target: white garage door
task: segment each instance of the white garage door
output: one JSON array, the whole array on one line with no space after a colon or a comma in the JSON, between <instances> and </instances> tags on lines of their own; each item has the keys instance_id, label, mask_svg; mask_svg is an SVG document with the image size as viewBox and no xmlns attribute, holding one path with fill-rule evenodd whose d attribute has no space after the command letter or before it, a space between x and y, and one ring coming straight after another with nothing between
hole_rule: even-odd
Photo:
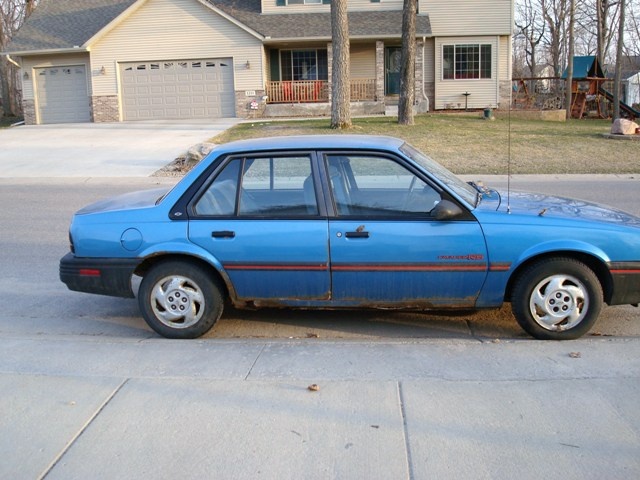
<instances>
[{"instance_id":1,"label":"white garage door","mask_svg":"<svg viewBox=\"0 0 640 480\"><path fill-rule=\"evenodd\" d=\"M235 116L235 99L233 79L233 65L231 59L203 59L171 61L126 63L120 65L122 88L123 113L125 120L215 118Z\"/></svg>"},{"instance_id":2,"label":"white garage door","mask_svg":"<svg viewBox=\"0 0 640 480\"><path fill-rule=\"evenodd\" d=\"M41 124L87 122L90 121L90 112L89 99L87 91L87 83L86 70L84 65L65 66L41 68L35 69L38 112Z\"/></svg>"}]
</instances>

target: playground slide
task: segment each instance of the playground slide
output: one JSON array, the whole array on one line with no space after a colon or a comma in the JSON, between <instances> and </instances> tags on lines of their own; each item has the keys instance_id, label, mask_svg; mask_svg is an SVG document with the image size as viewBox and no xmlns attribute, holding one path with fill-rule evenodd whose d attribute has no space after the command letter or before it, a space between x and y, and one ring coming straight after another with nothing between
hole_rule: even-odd
<instances>
[{"instance_id":1,"label":"playground slide","mask_svg":"<svg viewBox=\"0 0 640 480\"><path fill-rule=\"evenodd\" d=\"M630 115L636 118L640 118L640 111L636 110L620 100L620 106L621 110ZM605 96L609 101L613 102L613 94L605 89L600 87L598 90L600 94Z\"/></svg>"}]
</instances>

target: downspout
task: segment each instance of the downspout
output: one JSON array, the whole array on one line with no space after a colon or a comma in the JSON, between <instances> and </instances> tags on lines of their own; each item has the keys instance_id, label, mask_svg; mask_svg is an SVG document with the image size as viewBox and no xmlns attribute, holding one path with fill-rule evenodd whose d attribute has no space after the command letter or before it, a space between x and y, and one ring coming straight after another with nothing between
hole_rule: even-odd
<instances>
[{"instance_id":1,"label":"downspout","mask_svg":"<svg viewBox=\"0 0 640 480\"><path fill-rule=\"evenodd\" d=\"M430 111L429 110L429 100L425 90L425 82L426 78L425 73L425 52L426 38L427 37L423 36L422 53L422 81L421 90L423 98L426 103L426 112Z\"/></svg>"},{"instance_id":2,"label":"downspout","mask_svg":"<svg viewBox=\"0 0 640 480\"><path fill-rule=\"evenodd\" d=\"M497 52L496 69L496 99L495 97L496 104L496 108L500 108L500 73L501 75L500 66L500 57L501 53L500 48L500 40L501 42L500 36L496 36L497 44L497 49L496 47Z\"/></svg>"},{"instance_id":3,"label":"downspout","mask_svg":"<svg viewBox=\"0 0 640 480\"><path fill-rule=\"evenodd\" d=\"M7 54L5 55L8 61L17 67L21 69L22 69L21 65L19 64L14 60L13 60L9 54Z\"/></svg>"}]
</instances>

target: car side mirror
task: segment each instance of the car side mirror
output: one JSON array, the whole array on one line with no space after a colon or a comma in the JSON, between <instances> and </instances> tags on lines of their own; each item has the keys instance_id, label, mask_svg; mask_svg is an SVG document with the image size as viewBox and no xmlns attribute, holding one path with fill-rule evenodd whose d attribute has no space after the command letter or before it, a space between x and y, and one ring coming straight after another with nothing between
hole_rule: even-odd
<instances>
[{"instance_id":1,"label":"car side mirror","mask_svg":"<svg viewBox=\"0 0 640 480\"><path fill-rule=\"evenodd\" d=\"M435 219L440 220L450 220L455 218L463 214L463 210L459 206L452 202L448 200L442 200L432 209L431 214Z\"/></svg>"}]
</instances>

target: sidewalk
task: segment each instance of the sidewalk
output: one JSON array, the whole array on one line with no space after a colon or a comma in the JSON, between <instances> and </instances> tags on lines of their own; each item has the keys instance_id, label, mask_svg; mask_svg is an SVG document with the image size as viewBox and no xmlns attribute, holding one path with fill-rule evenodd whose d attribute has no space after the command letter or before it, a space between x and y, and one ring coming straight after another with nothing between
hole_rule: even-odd
<instances>
[{"instance_id":1,"label":"sidewalk","mask_svg":"<svg viewBox=\"0 0 640 480\"><path fill-rule=\"evenodd\" d=\"M640 373L638 338L588 339L571 342L445 340L378 342L215 340L181 342L156 339L129 341L123 338L6 336L0 360L2 426L0 478L95 479L131 478L312 479L420 479L433 478L540 479L638 478L640 474ZM318 384L319 391L308 390L309 384Z\"/></svg>"}]
</instances>

